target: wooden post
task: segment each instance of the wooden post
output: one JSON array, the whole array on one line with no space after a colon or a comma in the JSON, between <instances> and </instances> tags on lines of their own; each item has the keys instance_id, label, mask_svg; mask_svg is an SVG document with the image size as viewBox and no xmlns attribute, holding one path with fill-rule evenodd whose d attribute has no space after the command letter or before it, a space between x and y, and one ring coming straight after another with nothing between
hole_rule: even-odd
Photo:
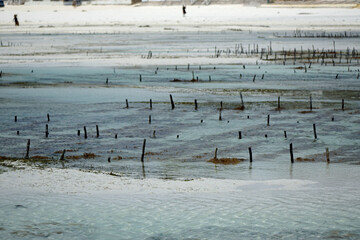
<instances>
[{"instance_id":1,"label":"wooden post","mask_svg":"<svg viewBox=\"0 0 360 240\"><path fill-rule=\"evenodd\" d=\"M108 85L108 78L106 78L106 85Z\"/></svg>"},{"instance_id":2,"label":"wooden post","mask_svg":"<svg viewBox=\"0 0 360 240\"><path fill-rule=\"evenodd\" d=\"M115 133L115 139L119 138L118 137L117 133L116 135Z\"/></svg>"},{"instance_id":3,"label":"wooden post","mask_svg":"<svg viewBox=\"0 0 360 240\"><path fill-rule=\"evenodd\" d=\"M316 126L314 122L313 126L314 138L317 139Z\"/></svg>"},{"instance_id":4,"label":"wooden post","mask_svg":"<svg viewBox=\"0 0 360 240\"><path fill-rule=\"evenodd\" d=\"M139 77L139 81L142 82L142 75L140 73Z\"/></svg>"},{"instance_id":5,"label":"wooden post","mask_svg":"<svg viewBox=\"0 0 360 240\"><path fill-rule=\"evenodd\" d=\"M342 111L344 111L344 99L342 99Z\"/></svg>"},{"instance_id":6,"label":"wooden post","mask_svg":"<svg viewBox=\"0 0 360 240\"><path fill-rule=\"evenodd\" d=\"M310 111L312 111L312 96L310 94Z\"/></svg>"},{"instance_id":7,"label":"wooden post","mask_svg":"<svg viewBox=\"0 0 360 240\"><path fill-rule=\"evenodd\" d=\"M245 108L244 105L243 99L242 92L240 92L241 106L243 110Z\"/></svg>"},{"instance_id":8,"label":"wooden post","mask_svg":"<svg viewBox=\"0 0 360 240\"><path fill-rule=\"evenodd\" d=\"M222 121L221 110L220 108L219 115L219 121Z\"/></svg>"},{"instance_id":9,"label":"wooden post","mask_svg":"<svg viewBox=\"0 0 360 240\"><path fill-rule=\"evenodd\" d=\"M280 106L280 96L278 96L278 108L279 112L281 107Z\"/></svg>"},{"instance_id":10,"label":"wooden post","mask_svg":"<svg viewBox=\"0 0 360 240\"><path fill-rule=\"evenodd\" d=\"M46 126L45 137L48 138L49 134L48 128L48 124L46 124Z\"/></svg>"},{"instance_id":11,"label":"wooden post","mask_svg":"<svg viewBox=\"0 0 360 240\"><path fill-rule=\"evenodd\" d=\"M112 162L111 161L111 157L108 157L108 163Z\"/></svg>"},{"instance_id":12,"label":"wooden post","mask_svg":"<svg viewBox=\"0 0 360 240\"><path fill-rule=\"evenodd\" d=\"M256 77L256 73L253 78L253 82L255 82Z\"/></svg>"},{"instance_id":13,"label":"wooden post","mask_svg":"<svg viewBox=\"0 0 360 240\"><path fill-rule=\"evenodd\" d=\"M150 99L150 110L152 110L152 99Z\"/></svg>"},{"instance_id":14,"label":"wooden post","mask_svg":"<svg viewBox=\"0 0 360 240\"><path fill-rule=\"evenodd\" d=\"M240 139L242 139L242 134L240 130L238 133L239 136L237 137Z\"/></svg>"},{"instance_id":15,"label":"wooden post","mask_svg":"<svg viewBox=\"0 0 360 240\"><path fill-rule=\"evenodd\" d=\"M29 159L30 144L30 139L28 139L27 143L26 152L25 159Z\"/></svg>"},{"instance_id":16,"label":"wooden post","mask_svg":"<svg viewBox=\"0 0 360 240\"><path fill-rule=\"evenodd\" d=\"M223 108L223 102L221 100L220 105L220 112Z\"/></svg>"},{"instance_id":17,"label":"wooden post","mask_svg":"<svg viewBox=\"0 0 360 240\"><path fill-rule=\"evenodd\" d=\"M64 149L60 158L61 161L65 160L64 159L65 154L66 150L67 149Z\"/></svg>"},{"instance_id":18,"label":"wooden post","mask_svg":"<svg viewBox=\"0 0 360 240\"><path fill-rule=\"evenodd\" d=\"M198 108L197 101L195 98L194 102L195 106L195 110L199 109Z\"/></svg>"},{"instance_id":19,"label":"wooden post","mask_svg":"<svg viewBox=\"0 0 360 240\"><path fill-rule=\"evenodd\" d=\"M270 115L267 115L267 126L270 126Z\"/></svg>"},{"instance_id":20,"label":"wooden post","mask_svg":"<svg viewBox=\"0 0 360 240\"><path fill-rule=\"evenodd\" d=\"M128 99L126 99L126 108L128 109L129 108Z\"/></svg>"},{"instance_id":21,"label":"wooden post","mask_svg":"<svg viewBox=\"0 0 360 240\"><path fill-rule=\"evenodd\" d=\"M217 159L217 154L218 148L216 148L215 151L214 155L214 159Z\"/></svg>"},{"instance_id":22,"label":"wooden post","mask_svg":"<svg viewBox=\"0 0 360 240\"><path fill-rule=\"evenodd\" d=\"M99 135L99 129L97 124L96 126L96 134L97 132L96 136L98 139Z\"/></svg>"},{"instance_id":23,"label":"wooden post","mask_svg":"<svg viewBox=\"0 0 360 240\"><path fill-rule=\"evenodd\" d=\"M48 112L47 117L49 123L50 120L50 116Z\"/></svg>"},{"instance_id":24,"label":"wooden post","mask_svg":"<svg viewBox=\"0 0 360 240\"><path fill-rule=\"evenodd\" d=\"M175 105L171 94L170 93L170 98L172 109L172 111L175 107Z\"/></svg>"},{"instance_id":25,"label":"wooden post","mask_svg":"<svg viewBox=\"0 0 360 240\"><path fill-rule=\"evenodd\" d=\"M77 130L77 136L80 136L80 130Z\"/></svg>"},{"instance_id":26,"label":"wooden post","mask_svg":"<svg viewBox=\"0 0 360 240\"><path fill-rule=\"evenodd\" d=\"M284 131L284 137L287 138L287 133L288 132Z\"/></svg>"},{"instance_id":27,"label":"wooden post","mask_svg":"<svg viewBox=\"0 0 360 240\"><path fill-rule=\"evenodd\" d=\"M144 139L143 144L142 150L142 154L141 158L142 168L143 178L145 178L145 172L144 159L145 151L146 139Z\"/></svg>"},{"instance_id":28,"label":"wooden post","mask_svg":"<svg viewBox=\"0 0 360 240\"><path fill-rule=\"evenodd\" d=\"M149 121L148 119L150 125L151 123L151 115L149 115Z\"/></svg>"},{"instance_id":29,"label":"wooden post","mask_svg":"<svg viewBox=\"0 0 360 240\"><path fill-rule=\"evenodd\" d=\"M209 74L209 82L211 82L211 76Z\"/></svg>"},{"instance_id":30,"label":"wooden post","mask_svg":"<svg viewBox=\"0 0 360 240\"><path fill-rule=\"evenodd\" d=\"M188 64L187 69L188 71L190 68L190 64Z\"/></svg>"},{"instance_id":31,"label":"wooden post","mask_svg":"<svg viewBox=\"0 0 360 240\"><path fill-rule=\"evenodd\" d=\"M86 126L84 126L84 138L87 139L87 135Z\"/></svg>"},{"instance_id":32,"label":"wooden post","mask_svg":"<svg viewBox=\"0 0 360 240\"><path fill-rule=\"evenodd\" d=\"M251 147L248 148L249 152L249 155L250 163L252 163L252 151Z\"/></svg>"},{"instance_id":33,"label":"wooden post","mask_svg":"<svg viewBox=\"0 0 360 240\"><path fill-rule=\"evenodd\" d=\"M15 116L14 119L15 122L17 122L17 116Z\"/></svg>"},{"instance_id":34,"label":"wooden post","mask_svg":"<svg viewBox=\"0 0 360 240\"><path fill-rule=\"evenodd\" d=\"M326 148L326 159L327 163L330 163L330 159L329 154L330 156L329 151L329 150L330 149Z\"/></svg>"},{"instance_id":35,"label":"wooden post","mask_svg":"<svg viewBox=\"0 0 360 240\"><path fill-rule=\"evenodd\" d=\"M142 149L141 162L144 162L145 148L146 143L146 139L144 139Z\"/></svg>"},{"instance_id":36,"label":"wooden post","mask_svg":"<svg viewBox=\"0 0 360 240\"><path fill-rule=\"evenodd\" d=\"M293 149L292 144L291 142L290 145L290 155L291 163L294 163Z\"/></svg>"},{"instance_id":37,"label":"wooden post","mask_svg":"<svg viewBox=\"0 0 360 240\"><path fill-rule=\"evenodd\" d=\"M18 136L20 133L18 129L17 134Z\"/></svg>"}]
</instances>

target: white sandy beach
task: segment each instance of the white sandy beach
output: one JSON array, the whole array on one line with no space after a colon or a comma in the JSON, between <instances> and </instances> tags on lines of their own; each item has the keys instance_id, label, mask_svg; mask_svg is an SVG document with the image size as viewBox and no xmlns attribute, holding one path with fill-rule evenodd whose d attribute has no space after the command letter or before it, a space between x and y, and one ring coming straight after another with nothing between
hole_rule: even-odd
<instances>
[{"instance_id":1,"label":"white sandy beach","mask_svg":"<svg viewBox=\"0 0 360 240\"><path fill-rule=\"evenodd\" d=\"M0 9L0 39L3 44L15 44L15 47L5 48L0 48L0 64L7 66L23 64L28 66L35 62L44 65L65 65L116 66L157 65L170 64L174 65L197 64L215 64L219 62L217 59L191 54L187 56L160 55L155 53L152 59L145 58L149 50L154 50L148 43L157 41L156 34L161 33L175 35L181 33L186 33L195 37L197 33L217 32L220 37L226 39L226 33L261 32L268 35L281 31L320 31L355 32L360 30L360 9L352 6L345 8L314 8L252 7L240 5L226 5L188 6L188 13L184 18L180 6L104 6L84 5L75 8L58 4L51 5L34 5L10 6ZM142 53L121 52L110 49L103 53L101 49L131 45L140 44L138 49L145 48ZM228 57L221 60L221 64L248 63L253 64L257 59ZM195 47L193 43L185 47L195 50L205 47L212 52L215 45L202 46L200 38ZM109 34L109 39L101 39L91 40L91 34ZM127 34L145 34L138 39L126 38ZM14 27L13 17L14 13L18 15L20 26ZM45 35L50 36L31 41L31 35ZM155 40L146 39L146 33L151 33ZM276 46L276 40L273 44L279 51L283 45ZM83 37L80 41L81 34L89 34L89 37ZM314 47L321 48L324 44L320 44ZM234 39L230 40L223 40L224 44ZM12 34L19 35L13 39ZM88 56L89 51L95 53ZM309 47L312 45L304 45L304 48ZM67 38L64 34L70 34ZM90 49L83 49L84 46Z\"/></svg>"},{"instance_id":2,"label":"white sandy beach","mask_svg":"<svg viewBox=\"0 0 360 240\"><path fill-rule=\"evenodd\" d=\"M59 4L57 5L34 5L10 6L0 9L0 32L42 32L46 33L65 32L111 32L122 31L126 32L147 31L194 31L225 30L236 27L245 30L283 30L293 29L312 30L316 29L331 30L360 30L359 8L315 8L253 7L237 5L188 6L187 15L183 17L180 6L143 6L139 5L129 6L104 6L84 5L75 8ZM15 29L13 21L13 14L18 14L20 26Z\"/></svg>"}]
</instances>

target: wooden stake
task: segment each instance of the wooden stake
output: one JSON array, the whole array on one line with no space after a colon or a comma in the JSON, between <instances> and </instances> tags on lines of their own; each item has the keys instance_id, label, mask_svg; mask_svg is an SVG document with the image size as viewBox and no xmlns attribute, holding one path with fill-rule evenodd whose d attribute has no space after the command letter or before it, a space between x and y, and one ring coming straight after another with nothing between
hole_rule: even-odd
<instances>
[{"instance_id":1,"label":"wooden stake","mask_svg":"<svg viewBox=\"0 0 360 240\"><path fill-rule=\"evenodd\" d=\"M195 106L195 110L199 109L198 108L197 101L195 98L194 102Z\"/></svg>"},{"instance_id":2,"label":"wooden stake","mask_svg":"<svg viewBox=\"0 0 360 240\"><path fill-rule=\"evenodd\" d=\"M21 134L19 133L21 132L17 131L17 135Z\"/></svg>"},{"instance_id":3,"label":"wooden stake","mask_svg":"<svg viewBox=\"0 0 360 240\"><path fill-rule=\"evenodd\" d=\"M45 137L48 138L49 134L48 128L48 124L46 124L46 126Z\"/></svg>"},{"instance_id":4,"label":"wooden stake","mask_svg":"<svg viewBox=\"0 0 360 240\"><path fill-rule=\"evenodd\" d=\"M219 112L219 121L222 121L221 110Z\"/></svg>"},{"instance_id":5,"label":"wooden stake","mask_svg":"<svg viewBox=\"0 0 360 240\"><path fill-rule=\"evenodd\" d=\"M80 136L80 130L77 130L77 136Z\"/></svg>"},{"instance_id":6,"label":"wooden stake","mask_svg":"<svg viewBox=\"0 0 360 240\"><path fill-rule=\"evenodd\" d=\"M288 132L284 131L284 137L287 138L287 133Z\"/></svg>"},{"instance_id":7,"label":"wooden stake","mask_svg":"<svg viewBox=\"0 0 360 240\"><path fill-rule=\"evenodd\" d=\"M291 142L290 145L290 155L291 163L294 163L293 149L292 144Z\"/></svg>"},{"instance_id":8,"label":"wooden stake","mask_svg":"<svg viewBox=\"0 0 360 240\"><path fill-rule=\"evenodd\" d=\"M316 126L314 122L313 126L314 138L317 139Z\"/></svg>"},{"instance_id":9,"label":"wooden stake","mask_svg":"<svg viewBox=\"0 0 360 240\"><path fill-rule=\"evenodd\" d=\"M150 99L150 110L152 110L152 99Z\"/></svg>"},{"instance_id":10,"label":"wooden stake","mask_svg":"<svg viewBox=\"0 0 360 240\"><path fill-rule=\"evenodd\" d=\"M175 105L171 94L170 93L170 98L172 110L175 108Z\"/></svg>"},{"instance_id":11,"label":"wooden stake","mask_svg":"<svg viewBox=\"0 0 360 240\"><path fill-rule=\"evenodd\" d=\"M14 119L15 122L17 122L17 116L15 116Z\"/></svg>"},{"instance_id":12,"label":"wooden stake","mask_svg":"<svg viewBox=\"0 0 360 240\"><path fill-rule=\"evenodd\" d=\"M97 134L96 136L98 139L99 135L99 128L97 124L96 126L96 132Z\"/></svg>"},{"instance_id":13,"label":"wooden stake","mask_svg":"<svg viewBox=\"0 0 360 240\"><path fill-rule=\"evenodd\" d=\"M218 148L216 148L215 151L214 155L214 159L217 159L217 154Z\"/></svg>"},{"instance_id":14,"label":"wooden stake","mask_svg":"<svg viewBox=\"0 0 360 240\"><path fill-rule=\"evenodd\" d=\"M27 143L26 152L25 159L29 159L30 144L30 139L28 139Z\"/></svg>"},{"instance_id":15,"label":"wooden stake","mask_svg":"<svg viewBox=\"0 0 360 240\"><path fill-rule=\"evenodd\" d=\"M115 139L119 138L118 137L117 133L116 135L115 133Z\"/></svg>"},{"instance_id":16,"label":"wooden stake","mask_svg":"<svg viewBox=\"0 0 360 240\"><path fill-rule=\"evenodd\" d=\"M330 159L329 154L330 156L329 151L329 150L330 149L326 148L326 159L327 163L330 163Z\"/></svg>"},{"instance_id":17,"label":"wooden stake","mask_svg":"<svg viewBox=\"0 0 360 240\"><path fill-rule=\"evenodd\" d=\"M64 159L65 154L66 150L67 149L64 149L60 158L61 161L65 160Z\"/></svg>"},{"instance_id":18,"label":"wooden stake","mask_svg":"<svg viewBox=\"0 0 360 240\"><path fill-rule=\"evenodd\" d=\"M249 152L249 154L250 164L253 160L252 159L252 151L251 147L248 148Z\"/></svg>"},{"instance_id":19,"label":"wooden stake","mask_svg":"<svg viewBox=\"0 0 360 240\"><path fill-rule=\"evenodd\" d=\"M126 108L128 109L129 108L128 99L126 99Z\"/></svg>"},{"instance_id":20,"label":"wooden stake","mask_svg":"<svg viewBox=\"0 0 360 240\"><path fill-rule=\"evenodd\" d=\"M242 93L240 91L240 96L242 109L246 108L244 106L244 105Z\"/></svg>"},{"instance_id":21,"label":"wooden stake","mask_svg":"<svg viewBox=\"0 0 360 240\"><path fill-rule=\"evenodd\" d=\"M280 112L280 96L278 96L278 109Z\"/></svg>"},{"instance_id":22,"label":"wooden stake","mask_svg":"<svg viewBox=\"0 0 360 240\"><path fill-rule=\"evenodd\" d=\"M310 94L310 111L312 111L312 96Z\"/></svg>"},{"instance_id":23,"label":"wooden stake","mask_svg":"<svg viewBox=\"0 0 360 240\"><path fill-rule=\"evenodd\" d=\"M84 138L87 139L87 135L86 126L84 126Z\"/></svg>"},{"instance_id":24,"label":"wooden stake","mask_svg":"<svg viewBox=\"0 0 360 240\"><path fill-rule=\"evenodd\" d=\"M150 125L151 123L151 115L149 115L149 121L148 119Z\"/></svg>"},{"instance_id":25,"label":"wooden stake","mask_svg":"<svg viewBox=\"0 0 360 240\"><path fill-rule=\"evenodd\" d=\"M146 143L146 139L144 139L142 149L141 162L144 162L145 148Z\"/></svg>"},{"instance_id":26,"label":"wooden stake","mask_svg":"<svg viewBox=\"0 0 360 240\"><path fill-rule=\"evenodd\" d=\"M50 120L50 116L48 112L47 117L49 123Z\"/></svg>"},{"instance_id":27,"label":"wooden stake","mask_svg":"<svg viewBox=\"0 0 360 240\"><path fill-rule=\"evenodd\" d=\"M342 111L344 111L344 99L342 99Z\"/></svg>"},{"instance_id":28,"label":"wooden stake","mask_svg":"<svg viewBox=\"0 0 360 240\"><path fill-rule=\"evenodd\" d=\"M237 137L240 139L242 139L242 134L240 130L238 133L239 136Z\"/></svg>"},{"instance_id":29,"label":"wooden stake","mask_svg":"<svg viewBox=\"0 0 360 240\"><path fill-rule=\"evenodd\" d=\"M139 81L142 82L142 75L140 73L139 77Z\"/></svg>"}]
</instances>

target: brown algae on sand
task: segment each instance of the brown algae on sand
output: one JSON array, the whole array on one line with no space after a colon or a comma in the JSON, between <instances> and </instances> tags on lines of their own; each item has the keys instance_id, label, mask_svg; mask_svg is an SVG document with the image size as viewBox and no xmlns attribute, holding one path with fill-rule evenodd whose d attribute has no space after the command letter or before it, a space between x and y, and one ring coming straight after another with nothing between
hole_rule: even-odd
<instances>
[{"instance_id":1,"label":"brown algae on sand","mask_svg":"<svg viewBox=\"0 0 360 240\"><path fill-rule=\"evenodd\" d=\"M213 158L209 160L207 160L207 162L211 162L215 164L232 165L239 164L239 163L244 161L247 159L241 158Z\"/></svg>"}]
</instances>

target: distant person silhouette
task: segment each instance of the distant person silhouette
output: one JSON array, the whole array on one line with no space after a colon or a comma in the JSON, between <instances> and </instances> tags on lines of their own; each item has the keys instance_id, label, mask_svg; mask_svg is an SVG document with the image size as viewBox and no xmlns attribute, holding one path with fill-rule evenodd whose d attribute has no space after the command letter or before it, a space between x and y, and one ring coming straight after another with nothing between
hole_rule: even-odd
<instances>
[{"instance_id":1,"label":"distant person silhouette","mask_svg":"<svg viewBox=\"0 0 360 240\"><path fill-rule=\"evenodd\" d=\"M15 13L14 18L15 26L19 26L19 22L16 14Z\"/></svg>"},{"instance_id":2,"label":"distant person silhouette","mask_svg":"<svg viewBox=\"0 0 360 240\"><path fill-rule=\"evenodd\" d=\"M186 6L184 4L182 7L183 16L187 15L186 14Z\"/></svg>"}]
</instances>

